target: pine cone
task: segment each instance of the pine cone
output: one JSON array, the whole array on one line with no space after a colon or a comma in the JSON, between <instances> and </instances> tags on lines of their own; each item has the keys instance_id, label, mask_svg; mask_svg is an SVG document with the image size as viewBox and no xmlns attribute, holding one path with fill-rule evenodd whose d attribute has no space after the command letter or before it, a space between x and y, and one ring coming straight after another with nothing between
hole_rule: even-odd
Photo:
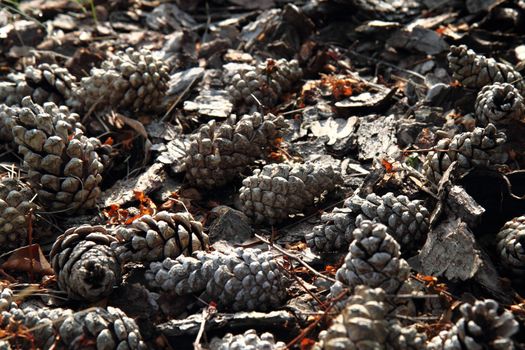
<instances>
[{"instance_id":1,"label":"pine cone","mask_svg":"<svg viewBox=\"0 0 525 350\"><path fill-rule=\"evenodd\" d=\"M188 153L185 159L186 169L186 177L190 184L207 189L223 186L243 172L247 166L269 154L271 147L282 134L287 125L282 117L277 117L271 114L263 116L257 112L250 115L244 115L238 122L234 116L219 125L213 120L199 129L193 137Z\"/></svg>"},{"instance_id":2,"label":"pine cone","mask_svg":"<svg viewBox=\"0 0 525 350\"><path fill-rule=\"evenodd\" d=\"M331 287L331 296L337 296L340 291L347 288L351 290L359 285L363 285L373 288L381 287L389 294L396 294L403 286L408 277L410 270L408 263L400 257L400 246L387 232L387 227L382 224L373 222L364 219L353 232L353 240L350 245L349 252L346 256L343 265L337 270L336 275L337 282Z\"/></svg>"},{"instance_id":3,"label":"pine cone","mask_svg":"<svg viewBox=\"0 0 525 350\"><path fill-rule=\"evenodd\" d=\"M215 252L209 253L198 251L191 257L180 256L175 260L167 258L162 262L153 262L146 274L146 279L151 286L179 296L195 293L201 293L200 299L217 302L219 308L226 308L234 311L271 310L281 305L287 296L287 287L290 281L289 277L280 269L276 258L269 252L263 252L258 249L238 248L229 254Z\"/></svg>"},{"instance_id":4,"label":"pine cone","mask_svg":"<svg viewBox=\"0 0 525 350\"><path fill-rule=\"evenodd\" d=\"M0 180L0 252L8 251L25 245L27 241L27 232L30 210L38 208L33 201L35 194L30 187L25 184L19 179L5 177Z\"/></svg>"},{"instance_id":5,"label":"pine cone","mask_svg":"<svg viewBox=\"0 0 525 350\"><path fill-rule=\"evenodd\" d=\"M332 326L327 331L322 331L319 335L319 342L314 346L314 350L365 349L385 349L388 335L388 323L385 318L386 314L384 302L385 298L385 294L384 290L380 288L372 289L360 286L356 288L353 295L349 299L341 314L334 319Z\"/></svg>"},{"instance_id":6,"label":"pine cone","mask_svg":"<svg viewBox=\"0 0 525 350\"><path fill-rule=\"evenodd\" d=\"M379 222L387 226L387 232L396 239L405 252L413 252L420 248L426 237L429 227L429 211L423 206L423 202L419 200L410 200L404 195L395 196L392 191L382 196L371 193L364 199L356 195L349 198L345 201L346 208L336 209L331 213L322 217L323 224L315 227L312 233L306 235L307 244L315 251L323 252L338 251L346 251L352 240L352 233L362 220L370 220Z\"/></svg>"},{"instance_id":7,"label":"pine cone","mask_svg":"<svg viewBox=\"0 0 525 350\"><path fill-rule=\"evenodd\" d=\"M222 339L216 338L213 339L210 345L210 350L239 350L243 349L250 350L279 350L286 349L286 344L282 342L275 342L274 336L270 333L264 333L259 337L254 329L250 329L243 333L245 334L234 335L230 333L226 334Z\"/></svg>"},{"instance_id":8,"label":"pine cone","mask_svg":"<svg viewBox=\"0 0 525 350\"><path fill-rule=\"evenodd\" d=\"M83 344L96 344L97 349L113 349L117 350L121 349L140 350L147 349L146 345L143 341L138 327L135 321L127 316L120 309L112 307L103 308L99 307L83 312L84 311L77 312L64 320L60 327L60 334L61 340L69 349L74 348L81 348Z\"/></svg>"},{"instance_id":9,"label":"pine cone","mask_svg":"<svg viewBox=\"0 0 525 350\"><path fill-rule=\"evenodd\" d=\"M387 226L389 234L404 248L408 251L413 251L420 248L426 237L429 227L429 221L430 213L423 205L423 201L419 200L409 200L409 198L403 195L395 196L391 191L383 196L379 196L373 193L368 195L365 200L357 196L350 197L344 204L355 212L360 212L356 220L357 226L361 220L375 220Z\"/></svg>"},{"instance_id":10,"label":"pine cone","mask_svg":"<svg viewBox=\"0 0 525 350\"><path fill-rule=\"evenodd\" d=\"M36 104L43 104L47 102L52 102L59 105L67 105L71 107L76 107L78 103L78 88L76 78L66 68L53 64L43 63L35 67L31 66L27 67L24 74L20 73L14 73L7 76L10 81L0 83L0 102L10 106L15 105L19 105L24 97L29 96Z\"/></svg>"},{"instance_id":11,"label":"pine cone","mask_svg":"<svg viewBox=\"0 0 525 350\"><path fill-rule=\"evenodd\" d=\"M271 58L251 69L240 70L229 79L227 78L228 90L234 104L239 104L243 103L249 106L258 104L257 101L268 107L275 106L285 92L291 90L293 84L302 77L302 72L297 60L288 61L285 59L280 59L276 61Z\"/></svg>"},{"instance_id":12,"label":"pine cone","mask_svg":"<svg viewBox=\"0 0 525 350\"><path fill-rule=\"evenodd\" d=\"M506 83L497 83L484 86L478 94L475 102L476 122L481 126L485 126L490 123L505 125L513 121L522 119L525 112L525 106L522 95L513 85Z\"/></svg>"},{"instance_id":13,"label":"pine cone","mask_svg":"<svg viewBox=\"0 0 525 350\"><path fill-rule=\"evenodd\" d=\"M101 68L92 68L90 76L81 79L81 93L85 110L96 104L100 109L109 108L118 108L129 109L133 111L156 111L162 108L162 103L168 87L169 75L169 66L162 61L154 57L150 51L145 49L138 51L133 48L129 48L124 51L120 51L110 58L102 63Z\"/></svg>"},{"instance_id":14,"label":"pine cone","mask_svg":"<svg viewBox=\"0 0 525 350\"><path fill-rule=\"evenodd\" d=\"M497 248L502 264L514 274L520 276L525 275L525 216L521 216L506 222L500 231L497 236Z\"/></svg>"},{"instance_id":15,"label":"pine cone","mask_svg":"<svg viewBox=\"0 0 525 350\"><path fill-rule=\"evenodd\" d=\"M461 305L460 309L462 316L449 331L443 331L437 336L432 339L427 346L427 350L446 350L481 349L502 349L509 350L514 349L514 343L511 337L518 332L519 325L510 311L500 309L498 303L490 299L483 301L477 300L474 305L466 304Z\"/></svg>"},{"instance_id":16,"label":"pine cone","mask_svg":"<svg viewBox=\"0 0 525 350\"><path fill-rule=\"evenodd\" d=\"M109 234L103 226L82 225L68 229L64 234L58 237L53 246L50 255L52 265L57 277L59 287L68 293L69 297L73 299L93 301L98 300L110 294L115 286L121 282L121 268L114 252L110 247L111 243L117 240Z\"/></svg>"},{"instance_id":17,"label":"pine cone","mask_svg":"<svg viewBox=\"0 0 525 350\"><path fill-rule=\"evenodd\" d=\"M464 45L456 46L452 45L447 56L450 70L452 71L452 77L460 82L465 86L471 88L479 89L487 85L495 83L508 83L514 85L522 95L525 93L525 84L519 72L509 65L497 62L491 58L487 58L481 55L477 55L473 50L469 49Z\"/></svg>"},{"instance_id":18,"label":"pine cone","mask_svg":"<svg viewBox=\"0 0 525 350\"><path fill-rule=\"evenodd\" d=\"M348 208L336 208L330 213L324 213L321 217L322 224L315 226L312 232L308 232L305 236L307 245L315 252L326 253L335 253L347 251L349 245L352 240L352 233L356 226L355 220L357 215Z\"/></svg>"},{"instance_id":19,"label":"pine cone","mask_svg":"<svg viewBox=\"0 0 525 350\"><path fill-rule=\"evenodd\" d=\"M448 168L452 162L457 161L459 174L464 173L470 169L476 167L486 167L491 165L504 163L507 158L507 154L502 151L501 147L506 141L506 134L499 132L493 124L489 124L484 128L477 127L471 132L466 132L456 135L451 139L441 139L436 146L436 151L430 152L427 156L423 167L425 174L429 180L437 185L443 174Z\"/></svg>"},{"instance_id":20,"label":"pine cone","mask_svg":"<svg viewBox=\"0 0 525 350\"><path fill-rule=\"evenodd\" d=\"M28 96L22 102L23 107L18 114L14 122L13 131L14 141L18 146L18 150L24 159L23 165L28 171L29 181L37 191L39 200L47 210L53 210L72 211L93 208L100 191L99 184L102 180L103 163L107 161L99 156L98 152L107 153L108 145L102 145L98 139L85 137L77 125L78 115L69 112L65 106L58 107L52 103L47 103L42 107L32 102Z\"/></svg>"},{"instance_id":21,"label":"pine cone","mask_svg":"<svg viewBox=\"0 0 525 350\"><path fill-rule=\"evenodd\" d=\"M0 104L0 144L5 143L11 143L13 140L12 130L14 118L20 113L20 109L17 107L9 107L5 104Z\"/></svg>"},{"instance_id":22,"label":"pine cone","mask_svg":"<svg viewBox=\"0 0 525 350\"><path fill-rule=\"evenodd\" d=\"M330 166L313 164L308 162L303 164L272 164L264 166L262 170L255 169L253 175L243 180L243 186L239 191L239 196L242 206L242 211L257 223L267 222L273 224L283 221L291 214L301 213L306 207L312 205L324 192L333 190L336 184L341 182L340 174Z\"/></svg>"},{"instance_id":23,"label":"pine cone","mask_svg":"<svg viewBox=\"0 0 525 350\"><path fill-rule=\"evenodd\" d=\"M121 263L132 262L162 261L165 258L175 258L182 254L187 256L198 250L206 249L209 243L208 236L204 234L200 223L194 220L189 213L170 213L165 211L161 211L153 216L145 215L137 219L129 226L123 226L116 229L116 237L118 241L112 243L111 247L115 252Z\"/></svg>"},{"instance_id":24,"label":"pine cone","mask_svg":"<svg viewBox=\"0 0 525 350\"><path fill-rule=\"evenodd\" d=\"M389 325L388 327L389 331L387 345L387 349L400 350L416 350L425 349L426 337L425 333L419 333L415 327L415 326L402 327L398 320L389 320Z\"/></svg>"},{"instance_id":25,"label":"pine cone","mask_svg":"<svg viewBox=\"0 0 525 350\"><path fill-rule=\"evenodd\" d=\"M96 307L74 313L70 309L29 308L22 309L17 307L2 313L2 321L0 327L7 321L12 327L17 329L16 336L0 344L0 346L10 350L9 343L16 348L63 349L77 349L118 350L122 349L143 350L147 348L141 337L138 327L134 320L126 316L120 309L111 307L104 308Z\"/></svg>"}]
</instances>

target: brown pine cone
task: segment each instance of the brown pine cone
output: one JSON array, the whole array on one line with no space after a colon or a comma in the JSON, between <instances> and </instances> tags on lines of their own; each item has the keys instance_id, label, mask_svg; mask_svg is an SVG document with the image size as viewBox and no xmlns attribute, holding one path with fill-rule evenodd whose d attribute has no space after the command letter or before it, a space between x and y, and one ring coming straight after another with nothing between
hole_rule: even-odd
<instances>
[{"instance_id":1,"label":"brown pine cone","mask_svg":"<svg viewBox=\"0 0 525 350\"><path fill-rule=\"evenodd\" d=\"M233 116L219 125L213 120L199 129L193 136L191 144L185 159L186 173L186 178L191 185L207 189L223 186L238 176L251 164L269 154L271 147L282 134L287 125L283 118L270 114L263 116L257 112L250 115L245 115L238 120Z\"/></svg>"},{"instance_id":2,"label":"brown pine cone","mask_svg":"<svg viewBox=\"0 0 525 350\"><path fill-rule=\"evenodd\" d=\"M39 202L43 205L46 210L70 212L93 208L100 191L99 184L102 180L103 165L108 160L101 157L98 152L103 155L108 154L109 145L102 145L98 139L86 137L78 126L78 115L72 113L64 106L58 107L52 103L46 103L43 107L32 102L27 96L22 102L23 106L14 121L13 131L14 141L18 146L18 150L24 160L23 165L28 171L29 182L37 190Z\"/></svg>"},{"instance_id":3,"label":"brown pine cone","mask_svg":"<svg viewBox=\"0 0 525 350\"><path fill-rule=\"evenodd\" d=\"M115 232L117 240L111 244L111 246L121 263L130 262L138 262L161 261L168 257L175 258L182 254L187 256L192 254L194 251L206 249L209 242L208 236L203 232L201 223L194 220L189 213L171 213L162 211L152 216L146 215L136 219L131 225L118 227Z\"/></svg>"},{"instance_id":4,"label":"brown pine cone","mask_svg":"<svg viewBox=\"0 0 525 350\"><path fill-rule=\"evenodd\" d=\"M139 51L130 47L124 51L120 51L102 63L101 68L92 68L90 76L82 79L80 85L80 93L85 111L89 109L96 104L98 110L103 109L128 109L134 111L157 111L163 108L163 99L167 91L169 78L169 67L161 60L156 58L149 50L143 49Z\"/></svg>"},{"instance_id":5,"label":"brown pine cone","mask_svg":"<svg viewBox=\"0 0 525 350\"><path fill-rule=\"evenodd\" d=\"M10 106L15 105L20 105L23 98L29 96L36 104L43 104L47 102L52 102L59 105L67 105L70 107L74 107L78 106L78 87L76 77L71 74L66 68L53 64L43 63L35 67L31 66L27 67L24 74L20 73L16 73L8 75L9 82L0 83L0 102Z\"/></svg>"},{"instance_id":6,"label":"brown pine cone","mask_svg":"<svg viewBox=\"0 0 525 350\"><path fill-rule=\"evenodd\" d=\"M110 247L111 243L117 240L109 234L103 226L82 225L68 229L63 235L59 236L54 244L50 253L51 262L61 289L67 292L69 298L80 300L96 301L110 294L115 286L121 282L121 267L114 252Z\"/></svg>"},{"instance_id":7,"label":"brown pine cone","mask_svg":"<svg viewBox=\"0 0 525 350\"><path fill-rule=\"evenodd\" d=\"M256 169L252 175L243 180L243 186L239 191L239 197L242 207L242 211L256 223L266 222L272 224L285 220L289 215L301 213L307 206L311 206L325 192L333 190L337 184L342 181L339 173L330 166L316 164L307 162L303 164L272 164L264 166L262 170Z\"/></svg>"}]
</instances>

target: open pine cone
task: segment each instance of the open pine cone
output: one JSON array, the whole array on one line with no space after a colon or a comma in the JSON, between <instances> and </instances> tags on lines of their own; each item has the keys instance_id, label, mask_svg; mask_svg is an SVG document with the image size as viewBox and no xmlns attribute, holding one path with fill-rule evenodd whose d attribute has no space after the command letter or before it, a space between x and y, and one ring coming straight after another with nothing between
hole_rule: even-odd
<instances>
[{"instance_id":1,"label":"open pine cone","mask_svg":"<svg viewBox=\"0 0 525 350\"><path fill-rule=\"evenodd\" d=\"M80 93L85 110L89 110L95 103L98 110L107 108L114 109L122 108L134 111L157 111L162 108L162 103L168 87L169 75L169 66L157 58L148 50L144 49L138 51L130 47L124 51L120 51L102 63L101 68L92 68L89 77L82 78L80 85Z\"/></svg>"},{"instance_id":2,"label":"open pine cone","mask_svg":"<svg viewBox=\"0 0 525 350\"><path fill-rule=\"evenodd\" d=\"M258 249L238 248L228 254L216 252L207 253L202 251L197 251L193 257L180 256L175 260L167 258L162 262L154 262L150 264L150 268L146 273L146 279L151 286L172 294L181 296L193 293L200 293L199 297L204 300L216 302L219 308L230 309L234 311L269 310L282 305L287 296L287 287L291 281L287 275L278 265L279 259L273 256L272 252L263 252Z\"/></svg>"},{"instance_id":3,"label":"open pine cone","mask_svg":"<svg viewBox=\"0 0 525 350\"><path fill-rule=\"evenodd\" d=\"M525 216L520 216L507 222L499 232L497 236L497 249L500 256L501 262L510 272L518 276L525 276Z\"/></svg>"},{"instance_id":4,"label":"open pine cone","mask_svg":"<svg viewBox=\"0 0 525 350\"><path fill-rule=\"evenodd\" d=\"M121 282L121 267L110 244L117 239L110 235L103 226L82 225L68 229L65 233L57 238L50 253L51 262L61 289L67 292L69 298L92 301L99 300L112 292L114 287Z\"/></svg>"},{"instance_id":5,"label":"open pine cone","mask_svg":"<svg viewBox=\"0 0 525 350\"><path fill-rule=\"evenodd\" d=\"M59 107L52 103L46 103L43 107L32 102L31 98L25 97L22 102L23 106L13 122L13 131L14 141L18 146L18 151L24 158L23 166L27 169L29 181L37 191L39 202L48 210L70 212L93 208L100 191L99 184L102 180L103 164L107 162L107 155L111 146L102 144L98 139L85 137L78 123L79 116L69 112L68 108L64 106Z\"/></svg>"},{"instance_id":6,"label":"open pine cone","mask_svg":"<svg viewBox=\"0 0 525 350\"><path fill-rule=\"evenodd\" d=\"M278 138L282 137L284 129L288 127L283 118L269 114L264 116L258 113L254 113L250 115L245 115L237 120L234 115L219 125L213 120L199 129L194 135L185 160L186 172L186 178L190 184L199 187L209 189L225 185L243 172L246 168L257 160L266 157L270 152L272 147Z\"/></svg>"},{"instance_id":7,"label":"open pine cone","mask_svg":"<svg viewBox=\"0 0 525 350\"><path fill-rule=\"evenodd\" d=\"M461 305L460 309L462 316L450 330L440 332L440 334L432 339L427 346L427 350L453 350L476 349L501 349L510 350L515 348L512 336L517 333L519 329L519 325L511 312L500 308L497 302L490 299L482 301L477 300L474 305L468 304Z\"/></svg>"},{"instance_id":8,"label":"open pine cone","mask_svg":"<svg viewBox=\"0 0 525 350\"><path fill-rule=\"evenodd\" d=\"M476 100L475 105L476 123L484 127L490 123L506 125L513 121L518 121L523 119L525 112L525 106L523 98L519 91L512 85L508 83L494 83L494 84L484 86L478 94Z\"/></svg>"},{"instance_id":9,"label":"open pine cone","mask_svg":"<svg viewBox=\"0 0 525 350\"><path fill-rule=\"evenodd\" d=\"M255 169L253 175L243 180L243 186L239 191L239 198L241 202L243 212L257 223L267 222L273 224L283 221L290 215L300 213L308 206L312 205L325 192L333 190L337 184L341 182L340 174L330 166L307 162L303 164L272 164L264 166L262 170Z\"/></svg>"},{"instance_id":10,"label":"open pine cone","mask_svg":"<svg viewBox=\"0 0 525 350\"><path fill-rule=\"evenodd\" d=\"M111 243L111 246L121 263L132 262L162 261L165 258L175 258L182 254L187 256L192 254L194 251L206 249L209 243L208 236L203 232L201 224L193 219L189 213L171 213L162 211L152 216L145 215L137 219L130 225L117 228L115 232L117 241Z\"/></svg>"}]
</instances>

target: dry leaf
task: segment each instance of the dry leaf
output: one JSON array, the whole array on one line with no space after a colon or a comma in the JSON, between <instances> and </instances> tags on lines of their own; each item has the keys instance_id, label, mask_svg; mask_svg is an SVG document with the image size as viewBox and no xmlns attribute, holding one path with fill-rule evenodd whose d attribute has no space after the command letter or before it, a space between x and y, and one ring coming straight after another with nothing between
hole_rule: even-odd
<instances>
[{"instance_id":1,"label":"dry leaf","mask_svg":"<svg viewBox=\"0 0 525 350\"><path fill-rule=\"evenodd\" d=\"M19 248L14 251L9 258L1 267L6 270L11 270L23 272L35 273L43 275L53 275L54 272L50 264L43 253L39 244L32 244L32 245Z\"/></svg>"}]
</instances>

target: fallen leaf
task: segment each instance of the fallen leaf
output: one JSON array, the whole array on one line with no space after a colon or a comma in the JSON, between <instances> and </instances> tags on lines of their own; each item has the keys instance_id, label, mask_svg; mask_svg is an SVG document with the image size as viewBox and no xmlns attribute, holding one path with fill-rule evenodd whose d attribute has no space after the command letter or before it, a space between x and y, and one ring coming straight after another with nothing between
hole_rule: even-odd
<instances>
[{"instance_id":1,"label":"fallen leaf","mask_svg":"<svg viewBox=\"0 0 525 350\"><path fill-rule=\"evenodd\" d=\"M52 275L54 272L51 266L43 253L39 244L32 244L32 245L21 247L15 250L11 255L7 261L3 263L1 267L6 270L11 270L23 272L37 273L43 275Z\"/></svg>"}]
</instances>

